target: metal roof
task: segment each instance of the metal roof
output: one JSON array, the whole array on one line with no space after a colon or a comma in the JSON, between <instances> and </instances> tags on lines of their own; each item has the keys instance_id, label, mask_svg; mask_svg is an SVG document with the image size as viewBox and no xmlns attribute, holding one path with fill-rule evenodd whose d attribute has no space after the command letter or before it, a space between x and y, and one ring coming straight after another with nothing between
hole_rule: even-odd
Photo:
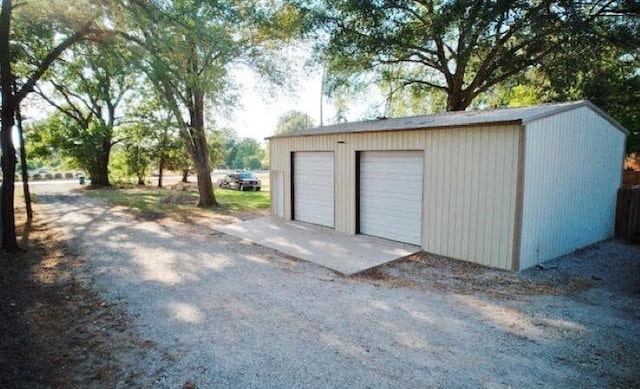
<instances>
[{"instance_id":1,"label":"metal roof","mask_svg":"<svg viewBox=\"0 0 640 389\"><path fill-rule=\"evenodd\" d=\"M623 132L628 135L628 131L613 119L590 102L585 100L572 102L548 104L534 106L477 111L465 111L447 112L429 115L397 118L386 118L375 120L346 123L317 127L291 133L271 136L265 139L347 133L390 131L452 127L506 123L512 123L525 124L563 112L583 107L588 107Z\"/></svg>"}]
</instances>

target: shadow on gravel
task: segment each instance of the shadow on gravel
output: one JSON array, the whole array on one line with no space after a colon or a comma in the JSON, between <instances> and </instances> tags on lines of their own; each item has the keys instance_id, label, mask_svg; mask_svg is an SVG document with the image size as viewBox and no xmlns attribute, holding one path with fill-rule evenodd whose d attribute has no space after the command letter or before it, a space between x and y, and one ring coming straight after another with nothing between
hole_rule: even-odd
<instances>
[{"instance_id":1,"label":"shadow on gravel","mask_svg":"<svg viewBox=\"0 0 640 389\"><path fill-rule=\"evenodd\" d=\"M141 386L162 378L158 386L177 387L185 382L210 386L295 386L296 381L316 377L310 386L466 386L569 386L632 387L637 384L638 296L625 291L619 295L601 286L609 280L605 269L613 270L618 259L637 271L639 250L611 245L554 264L558 269L541 270L532 275L497 271L425 256L406 259L351 278L341 276L228 236L213 234L199 226L141 220L114 207L97 206L71 195L41 199L60 206L49 215L59 221L57 228L70 236L72 247L87 256L86 272L98 278L106 300L123 301L159 344L145 346L167 351L160 357L152 356L154 370L138 381L125 364L111 365L118 348L137 344L135 339L111 346L93 322L116 322L115 331L122 331L127 320L115 310L101 311L102 302L94 295L73 294L82 288L70 273L61 272L62 285L45 292L52 282L33 287L39 293L56 295L62 312L75 320L63 320L49 334L62 333L61 340L46 349L65 349L65 344L94 354L94 364L85 365L71 356L59 355L58 366L75 366L62 371L68 382L85 384L97 379L110 384L118 372L132 379L126 383ZM28 323L29 328L45 328L44 323L34 327L28 316L16 316L18 323ZM39 347L26 345L27 353L15 356L33 364L29 352ZM49 378L52 371L41 359L35 361ZM36 310L42 308L37 299L26 304ZM208 373L191 380L197 367ZM72 369L87 372L74 377Z\"/></svg>"},{"instance_id":2,"label":"shadow on gravel","mask_svg":"<svg viewBox=\"0 0 640 389\"><path fill-rule=\"evenodd\" d=\"M80 259L68 251L66 246L36 223L32 229L27 252L16 254L2 253L0 274L0 388L113 386L118 382L126 382L127 377L122 377L121 367L116 360L119 349L128 349L135 345L141 349L139 340L127 333L126 327L128 320L118 307L107 304L75 279L75 267L82 265Z\"/></svg>"}]
</instances>

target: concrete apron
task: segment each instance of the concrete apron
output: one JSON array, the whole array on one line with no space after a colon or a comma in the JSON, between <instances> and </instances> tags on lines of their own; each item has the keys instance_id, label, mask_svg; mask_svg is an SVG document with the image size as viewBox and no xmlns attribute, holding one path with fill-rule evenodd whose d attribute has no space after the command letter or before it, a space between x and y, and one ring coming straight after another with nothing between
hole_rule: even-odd
<instances>
[{"instance_id":1,"label":"concrete apron","mask_svg":"<svg viewBox=\"0 0 640 389\"><path fill-rule=\"evenodd\" d=\"M213 226L213 229L281 252L285 254L318 264L346 275L354 274L420 251L419 247L375 237L362 235L350 235L338 232L330 228L297 221L288 221L275 217L265 217L228 225Z\"/></svg>"}]
</instances>

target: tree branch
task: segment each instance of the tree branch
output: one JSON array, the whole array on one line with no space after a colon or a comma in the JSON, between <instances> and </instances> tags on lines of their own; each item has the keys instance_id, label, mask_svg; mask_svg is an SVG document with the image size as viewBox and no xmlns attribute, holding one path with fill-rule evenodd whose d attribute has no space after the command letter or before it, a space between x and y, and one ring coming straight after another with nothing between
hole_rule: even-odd
<instances>
[{"instance_id":1,"label":"tree branch","mask_svg":"<svg viewBox=\"0 0 640 389\"><path fill-rule=\"evenodd\" d=\"M25 98L27 94L33 91L35 85L54 62L67 49L82 39L91 32L93 24L93 20L91 20L80 29L68 37L46 56L35 71L28 79L26 83L21 87L19 92L15 94L15 103L18 104Z\"/></svg>"}]
</instances>

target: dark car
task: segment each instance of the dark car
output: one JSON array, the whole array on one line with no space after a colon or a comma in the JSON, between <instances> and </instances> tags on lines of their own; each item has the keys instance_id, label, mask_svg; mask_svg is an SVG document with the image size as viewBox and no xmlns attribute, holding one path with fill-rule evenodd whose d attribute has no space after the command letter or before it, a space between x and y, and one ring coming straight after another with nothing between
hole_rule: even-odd
<instances>
[{"instance_id":1,"label":"dark car","mask_svg":"<svg viewBox=\"0 0 640 389\"><path fill-rule=\"evenodd\" d=\"M260 191L261 187L261 182L253 173L247 172L240 172L227 175L221 180L219 184L221 188L235 189L243 191L246 190L251 190Z\"/></svg>"}]
</instances>

